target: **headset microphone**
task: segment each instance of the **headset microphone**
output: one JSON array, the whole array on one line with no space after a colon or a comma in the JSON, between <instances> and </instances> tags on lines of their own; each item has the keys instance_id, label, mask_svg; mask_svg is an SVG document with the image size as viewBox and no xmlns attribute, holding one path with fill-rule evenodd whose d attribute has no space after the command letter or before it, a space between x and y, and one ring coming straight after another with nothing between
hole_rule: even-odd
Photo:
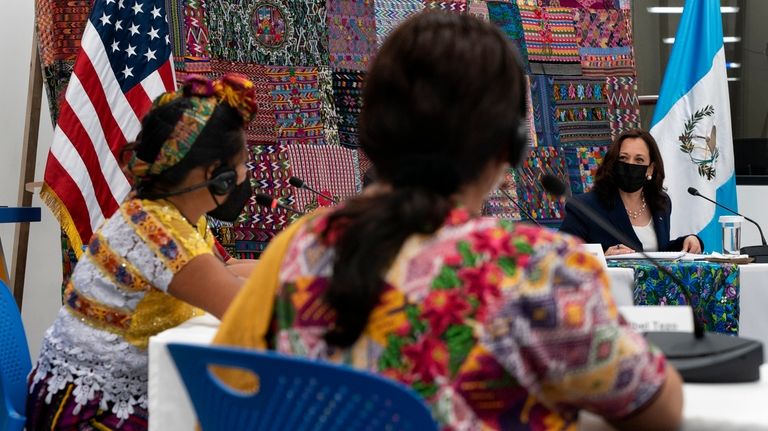
<instances>
[{"instance_id":1,"label":"headset microphone","mask_svg":"<svg viewBox=\"0 0 768 431\"><path fill-rule=\"evenodd\" d=\"M164 198L179 195L199 189L208 187L213 194L220 196L230 193L236 185L237 174L235 170L230 167L220 167L214 171L211 179L200 183L177 190L153 194L153 198Z\"/></svg>"}]
</instances>

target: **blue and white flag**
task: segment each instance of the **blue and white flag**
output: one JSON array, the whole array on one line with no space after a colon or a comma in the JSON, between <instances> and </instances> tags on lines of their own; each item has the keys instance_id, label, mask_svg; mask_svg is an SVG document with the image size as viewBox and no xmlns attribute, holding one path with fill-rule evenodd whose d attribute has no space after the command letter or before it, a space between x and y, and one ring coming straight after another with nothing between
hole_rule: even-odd
<instances>
[{"instance_id":1,"label":"blue and white flag","mask_svg":"<svg viewBox=\"0 0 768 431\"><path fill-rule=\"evenodd\" d=\"M737 210L731 118L719 0L687 0L680 22L661 88L650 131L660 146L666 174L665 186L672 201L671 238L693 233L702 237L707 251L722 251L721 236L718 217L727 213L706 200L687 194L688 187L695 187L702 194L730 208Z\"/></svg>"}]
</instances>

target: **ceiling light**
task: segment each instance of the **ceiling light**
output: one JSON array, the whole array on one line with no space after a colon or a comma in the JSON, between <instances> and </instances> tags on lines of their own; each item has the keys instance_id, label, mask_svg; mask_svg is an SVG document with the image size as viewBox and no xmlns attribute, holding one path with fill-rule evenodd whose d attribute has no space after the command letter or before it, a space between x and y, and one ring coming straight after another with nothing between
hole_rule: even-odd
<instances>
[{"instance_id":1,"label":"ceiling light","mask_svg":"<svg viewBox=\"0 0 768 431\"><path fill-rule=\"evenodd\" d=\"M723 42L726 43L734 43L739 42L741 41L741 37L737 36L726 36L724 37L723 38ZM674 37L667 37L669 38L664 38L663 37L662 42L666 44L672 44L676 41Z\"/></svg>"},{"instance_id":2,"label":"ceiling light","mask_svg":"<svg viewBox=\"0 0 768 431\"><path fill-rule=\"evenodd\" d=\"M727 81L732 82L740 81L740 78L738 77L729 77L728 76Z\"/></svg>"},{"instance_id":3,"label":"ceiling light","mask_svg":"<svg viewBox=\"0 0 768 431\"><path fill-rule=\"evenodd\" d=\"M727 63L726 64L726 68L730 69L734 69L741 68L741 63L731 62Z\"/></svg>"},{"instance_id":4,"label":"ceiling light","mask_svg":"<svg viewBox=\"0 0 768 431\"><path fill-rule=\"evenodd\" d=\"M662 7L656 6L654 7L648 7L647 10L649 13L660 14L681 14L683 11L683 7ZM740 9L738 6L722 6L720 9L722 14L731 13L738 13Z\"/></svg>"}]
</instances>

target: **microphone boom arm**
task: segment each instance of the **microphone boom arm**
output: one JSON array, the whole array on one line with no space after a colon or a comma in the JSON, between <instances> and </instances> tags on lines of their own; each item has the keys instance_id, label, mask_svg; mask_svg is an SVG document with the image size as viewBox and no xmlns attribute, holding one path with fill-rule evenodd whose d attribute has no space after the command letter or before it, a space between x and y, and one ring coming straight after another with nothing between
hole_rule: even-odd
<instances>
[{"instance_id":1,"label":"microphone boom arm","mask_svg":"<svg viewBox=\"0 0 768 431\"><path fill-rule=\"evenodd\" d=\"M667 268L660 264L660 262L643 251L638 251L640 254L673 281L680 289L683 295L691 308L693 316L694 332L695 338L700 339L704 337L705 329L699 318L698 319L690 295L685 288L685 284ZM575 199L569 199L568 203L574 207L589 219L597 224L606 231L618 241L625 244L630 244L634 242L630 240L624 234L608 223L605 222L600 215L596 214L592 209Z\"/></svg>"}]
</instances>

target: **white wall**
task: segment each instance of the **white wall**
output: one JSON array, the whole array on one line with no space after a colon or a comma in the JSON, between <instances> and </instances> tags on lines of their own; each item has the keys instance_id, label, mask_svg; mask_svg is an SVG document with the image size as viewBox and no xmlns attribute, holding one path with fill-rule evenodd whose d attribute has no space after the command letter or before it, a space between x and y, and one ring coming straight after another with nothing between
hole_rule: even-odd
<instances>
[{"instance_id":1,"label":"white wall","mask_svg":"<svg viewBox=\"0 0 768 431\"><path fill-rule=\"evenodd\" d=\"M4 64L0 69L0 82L3 88L3 99L0 107L0 205L16 206L20 172L31 48L34 25L34 1L3 1L4 20L0 30L0 55ZM45 206L42 210L42 222L31 224L24 297L22 313L33 360L37 357L40 343L45 330L52 322L60 305L61 266L58 224ZM52 128L46 97L43 100L35 180L41 180L52 134ZM0 235L6 256L6 264L10 266L15 245L13 224L0 224ZM41 200L35 195L33 206L42 206Z\"/></svg>"},{"instance_id":2,"label":"white wall","mask_svg":"<svg viewBox=\"0 0 768 431\"><path fill-rule=\"evenodd\" d=\"M768 186L737 186L737 191L738 209L740 213L752 219L759 224L763 230L764 234L768 236ZM742 228L742 246L761 245L761 240L757 228L752 224L747 222Z\"/></svg>"}]
</instances>

